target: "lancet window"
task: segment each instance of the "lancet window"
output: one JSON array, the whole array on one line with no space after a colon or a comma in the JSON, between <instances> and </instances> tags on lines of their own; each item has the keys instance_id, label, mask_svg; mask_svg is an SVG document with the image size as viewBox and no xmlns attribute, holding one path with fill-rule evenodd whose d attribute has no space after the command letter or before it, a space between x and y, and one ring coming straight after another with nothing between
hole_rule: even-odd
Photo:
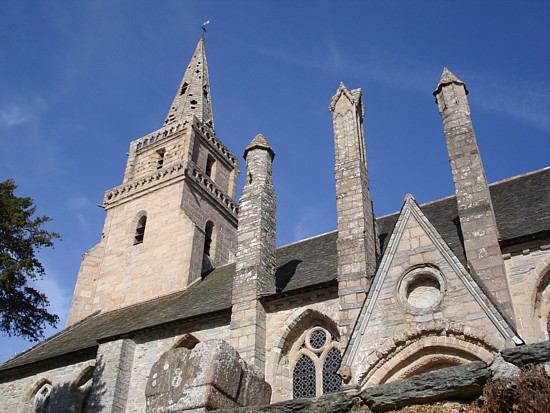
<instances>
[{"instance_id":1,"label":"lancet window","mask_svg":"<svg viewBox=\"0 0 550 413\"><path fill-rule=\"evenodd\" d=\"M147 215L142 215L137 224L135 234L134 241L134 245L140 244L143 243L145 231L146 224L147 220Z\"/></svg>"},{"instance_id":2,"label":"lancet window","mask_svg":"<svg viewBox=\"0 0 550 413\"><path fill-rule=\"evenodd\" d=\"M213 231L213 223L210 221L208 221L205 227L205 234L204 251L203 249L204 255L210 256L211 254L212 237Z\"/></svg>"},{"instance_id":3,"label":"lancet window","mask_svg":"<svg viewBox=\"0 0 550 413\"><path fill-rule=\"evenodd\" d=\"M205 171L206 175L211 178L213 177L214 172L215 158L210 155L208 155L206 164Z\"/></svg>"}]
</instances>

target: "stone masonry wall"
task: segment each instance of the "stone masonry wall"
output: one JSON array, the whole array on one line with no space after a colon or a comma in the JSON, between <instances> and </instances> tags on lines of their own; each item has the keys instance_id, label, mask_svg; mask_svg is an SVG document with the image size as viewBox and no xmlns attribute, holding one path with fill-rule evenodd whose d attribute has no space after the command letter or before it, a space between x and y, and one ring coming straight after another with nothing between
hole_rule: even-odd
<instances>
[{"instance_id":1,"label":"stone masonry wall","mask_svg":"<svg viewBox=\"0 0 550 413\"><path fill-rule=\"evenodd\" d=\"M233 282L232 298L231 343L245 361L259 369L263 375L265 367L266 325L266 312L258 297L275 292L275 248L276 226L276 202L272 179L272 164L274 153L262 135L257 135L245 151L245 157L247 161L246 181L240 201L236 271Z\"/></svg>"},{"instance_id":2,"label":"stone masonry wall","mask_svg":"<svg viewBox=\"0 0 550 413\"><path fill-rule=\"evenodd\" d=\"M322 314L331 320L336 327L339 313L336 288L327 288L327 289L315 291L297 296L273 301L266 304L267 312L266 365L266 380L272 387L272 402L277 402L292 399L292 369L299 355L288 352L292 345L302 332L309 328L314 327L318 322L317 314ZM293 327L300 327L298 331Z\"/></svg>"},{"instance_id":3,"label":"stone masonry wall","mask_svg":"<svg viewBox=\"0 0 550 413\"><path fill-rule=\"evenodd\" d=\"M97 413L108 412L112 413L125 412L130 384L132 367L134 358L135 342L131 339L121 339L100 344L98 351L94 373L92 390L88 402L86 411L89 413Z\"/></svg>"},{"instance_id":4,"label":"stone masonry wall","mask_svg":"<svg viewBox=\"0 0 550 413\"><path fill-rule=\"evenodd\" d=\"M333 114L335 153L335 170L338 223L338 238L337 242L338 258L338 273L340 304L339 326L344 345L348 340L376 269L376 241L374 218L370 194L363 127L363 107L360 89L349 92L342 83L330 105L330 109Z\"/></svg>"},{"instance_id":5,"label":"stone masonry wall","mask_svg":"<svg viewBox=\"0 0 550 413\"><path fill-rule=\"evenodd\" d=\"M167 351L176 346L185 334L191 334L200 341L205 341L215 339L219 339L228 340L229 336L228 317L222 317L203 322L198 322L193 325L185 325L168 329L160 330L140 335L135 338L136 346L134 356L134 361L131 374L132 378L128 395L128 399L126 413L143 413L145 410L145 390L151 369L154 363Z\"/></svg>"},{"instance_id":6,"label":"stone masonry wall","mask_svg":"<svg viewBox=\"0 0 550 413\"><path fill-rule=\"evenodd\" d=\"M158 189L153 189L145 196L140 197L108 210L104 228L105 251L92 301L92 311L99 309L106 311L143 301L181 290L187 285L192 252L190 247L193 243L194 225L182 212L180 206L183 190L183 182ZM144 213L147 217L145 231L142 243L134 245L137 222Z\"/></svg>"},{"instance_id":7,"label":"stone masonry wall","mask_svg":"<svg viewBox=\"0 0 550 413\"><path fill-rule=\"evenodd\" d=\"M105 246L104 242L100 242L95 246L83 255L81 264L75 287L71 305L67 321L68 326L92 313L93 301L93 297L96 289L98 277L102 266L105 250Z\"/></svg>"},{"instance_id":8,"label":"stone masonry wall","mask_svg":"<svg viewBox=\"0 0 550 413\"><path fill-rule=\"evenodd\" d=\"M498 229L487 182L470 116L470 110L466 94L466 85L445 68L437 89L434 93L442 119L452 173L455 185L459 216L467 260L491 293L509 316L513 318L513 310L498 239Z\"/></svg>"},{"instance_id":9,"label":"stone masonry wall","mask_svg":"<svg viewBox=\"0 0 550 413\"><path fill-rule=\"evenodd\" d=\"M352 367L354 379L362 385L370 386L411 374L416 369L420 370L434 364L457 364L475 360L486 361L492 357L491 353L506 347L506 340L492 322L445 257L422 228L416 217L410 215L384 280L376 279L382 284L374 286L379 293L375 300ZM409 301L418 297L419 302ZM407 284L409 277L411 284Z\"/></svg>"},{"instance_id":10,"label":"stone masonry wall","mask_svg":"<svg viewBox=\"0 0 550 413\"><path fill-rule=\"evenodd\" d=\"M48 383L52 384L52 406L61 411L79 413L75 410L70 410L74 405L82 401L84 394L83 389L76 386L77 381L86 368L95 364L95 356L88 353L72 356L49 361L43 364L32 366L30 370L26 370L17 374L4 371L0 377L0 411L4 412L31 413L35 395L41 389L41 384Z\"/></svg>"},{"instance_id":11,"label":"stone masonry wall","mask_svg":"<svg viewBox=\"0 0 550 413\"><path fill-rule=\"evenodd\" d=\"M549 339L547 323L550 312L550 238L541 242L523 244L503 251L504 261L512 298L518 333L526 343L533 343Z\"/></svg>"}]
</instances>

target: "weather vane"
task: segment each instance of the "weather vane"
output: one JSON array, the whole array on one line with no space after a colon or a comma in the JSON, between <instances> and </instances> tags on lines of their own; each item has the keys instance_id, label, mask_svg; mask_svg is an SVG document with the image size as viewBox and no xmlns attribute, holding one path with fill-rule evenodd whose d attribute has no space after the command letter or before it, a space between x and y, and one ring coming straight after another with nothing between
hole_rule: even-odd
<instances>
[{"instance_id":1,"label":"weather vane","mask_svg":"<svg viewBox=\"0 0 550 413\"><path fill-rule=\"evenodd\" d=\"M204 21L202 24L202 30L203 32L202 37L204 37L204 33L205 34L207 30L206 31L206 27L210 22L211 21L207 20L206 15Z\"/></svg>"}]
</instances>

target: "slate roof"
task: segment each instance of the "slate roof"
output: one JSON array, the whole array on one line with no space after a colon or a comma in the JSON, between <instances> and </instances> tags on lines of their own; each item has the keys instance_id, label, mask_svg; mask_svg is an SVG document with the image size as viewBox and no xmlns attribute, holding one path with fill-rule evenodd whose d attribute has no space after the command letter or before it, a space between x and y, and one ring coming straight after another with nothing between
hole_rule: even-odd
<instances>
[{"instance_id":1,"label":"slate roof","mask_svg":"<svg viewBox=\"0 0 550 413\"><path fill-rule=\"evenodd\" d=\"M6 370L53 357L95 347L99 341L112 337L134 333L147 329L161 327L168 324L230 311L232 280L236 264L230 264L214 270L202 280L184 291L105 313L94 314L31 348L1 365L0 370ZM510 244L533 236L550 234L550 167L493 184L490 188L502 242ZM336 240L338 232L334 231L329 233L277 248L276 293L273 297L300 292L304 289L335 282L337 270ZM465 262L455 197L449 197L419 206L458 257ZM382 251L386 246L399 214L395 213L377 219Z\"/></svg>"}]
</instances>

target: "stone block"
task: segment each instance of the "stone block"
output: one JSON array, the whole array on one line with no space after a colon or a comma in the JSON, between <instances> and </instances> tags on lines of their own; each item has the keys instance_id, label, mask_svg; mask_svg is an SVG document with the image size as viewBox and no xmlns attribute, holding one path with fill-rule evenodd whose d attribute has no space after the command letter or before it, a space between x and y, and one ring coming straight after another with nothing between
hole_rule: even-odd
<instances>
[{"instance_id":1,"label":"stone block","mask_svg":"<svg viewBox=\"0 0 550 413\"><path fill-rule=\"evenodd\" d=\"M146 412L151 413L157 413L187 411L194 409L204 409L208 410L269 403L271 395L271 387L261 377L258 371L244 362L236 351L227 343L222 340L213 340L199 343L193 349L179 348L173 349L165 353L153 366L151 370L145 392L146 398Z\"/></svg>"},{"instance_id":2,"label":"stone block","mask_svg":"<svg viewBox=\"0 0 550 413\"><path fill-rule=\"evenodd\" d=\"M503 359L507 362L521 367L532 364L541 364L550 361L550 340L542 342L529 345L506 349L501 352Z\"/></svg>"},{"instance_id":3,"label":"stone block","mask_svg":"<svg viewBox=\"0 0 550 413\"><path fill-rule=\"evenodd\" d=\"M471 400L481 395L484 384L489 377L489 371L484 362L475 362L462 365L438 370L433 372L421 374L408 379L385 384L364 390L360 396L368 407L373 411L386 411L413 404L426 403L457 398Z\"/></svg>"}]
</instances>

